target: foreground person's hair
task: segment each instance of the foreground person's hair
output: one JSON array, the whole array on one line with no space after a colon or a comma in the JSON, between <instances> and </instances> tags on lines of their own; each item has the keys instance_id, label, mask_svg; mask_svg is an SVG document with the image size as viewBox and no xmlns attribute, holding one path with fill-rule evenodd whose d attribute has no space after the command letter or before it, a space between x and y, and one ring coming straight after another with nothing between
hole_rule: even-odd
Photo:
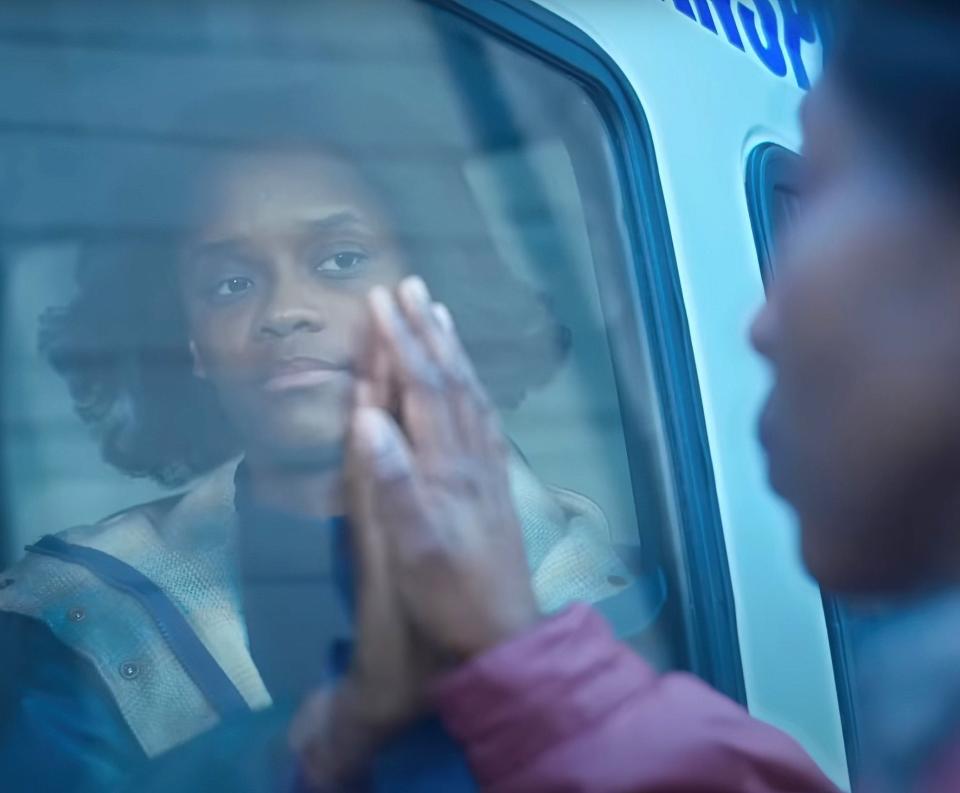
<instances>
[{"instance_id":1,"label":"foreground person's hair","mask_svg":"<svg viewBox=\"0 0 960 793\"><path fill-rule=\"evenodd\" d=\"M944 187L960 195L960 28L960 4L952 0L861 0L844 13L831 69L854 104L887 143Z\"/></svg>"}]
</instances>

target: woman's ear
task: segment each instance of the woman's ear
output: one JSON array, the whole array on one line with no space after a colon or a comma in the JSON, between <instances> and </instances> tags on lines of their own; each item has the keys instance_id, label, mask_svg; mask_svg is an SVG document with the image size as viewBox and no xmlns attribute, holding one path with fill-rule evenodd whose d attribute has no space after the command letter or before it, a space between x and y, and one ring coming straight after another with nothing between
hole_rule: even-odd
<instances>
[{"instance_id":1,"label":"woman's ear","mask_svg":"<svg viewBox=\"0 0 960 793\"><path fill-rule=\"evenodd\" d=\"M200 379L206 379L207 375L196 346L195 342L191 339L189 342L189 346L192 362L192 369L194 376Z\"/></svg>"}]
</instances>

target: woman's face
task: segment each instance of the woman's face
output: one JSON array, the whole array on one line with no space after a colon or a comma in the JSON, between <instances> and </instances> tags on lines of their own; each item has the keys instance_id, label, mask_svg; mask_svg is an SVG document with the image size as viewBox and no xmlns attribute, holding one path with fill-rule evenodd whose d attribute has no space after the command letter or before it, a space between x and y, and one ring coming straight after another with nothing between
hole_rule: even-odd
<instances>
[{"instance_id":1,"label":"woman's face","mask_svg":"<svg viewBox=\"0 0 960 793\"><path fill-rule=\"evenodd\" d=\"M213 384L227 414L245 443L247 455L271 464L307 465L328 462L339 454L352 387L354 362L366 331L364 297L375 284L393 285L405 272L396 240L378 201L355 172L343 161L319 154L241 154L226 161L206 187L199 203L200 225L181 256L179 274L197 375Z\"/></svg>"},{"instance_id":2,"label":"woman's face","mask_svg":"<svg viewBox=\"0 0 960 793\"><path fill-rule=\"evenodd\" d=\"M754 345L771 364L775 382L761 419L761 438L766 449L772 486L795 507L801 522L803 554L809 568L827 587L847 591L899 591L945 577L960 577L960 532L960 318L960 210L901 157L888 151L850 105L841 88L828 79L813 92L804 110L805 170L803 209L780 252L777 280L751 331Z\"/></svg>"}]
</instances>

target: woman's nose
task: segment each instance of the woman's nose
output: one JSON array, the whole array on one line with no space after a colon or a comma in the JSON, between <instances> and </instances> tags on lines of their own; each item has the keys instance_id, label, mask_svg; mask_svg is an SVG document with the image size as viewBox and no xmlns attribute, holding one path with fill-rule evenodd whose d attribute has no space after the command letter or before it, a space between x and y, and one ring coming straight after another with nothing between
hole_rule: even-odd
<instances>
[{"instance_id":1,"label":"woman's nose","mask_svg":"<svg viewBox=\"0 0 960 793\"><path fill-rule=\"evenodd\" d=\"M310 292L303 284L295 283L295 278L288 281L275 284L271 298L263 313L260 330L261 335L270 338L283 338L299 332L317 332L324 329L327 324L325 313L316 300L312 300Z\"/></svg>"},{"instance_id":2,"label":"woman's nose","mask_svg":"<svg viewBox=\"0 0 960 793\"><path fill-rule=\"evenodd\" d=\"M291 308L280 311L273 312L264 319L261 328L261 332L264 336L280 338L286 337L298 332L315 332L323 329L325 323L312 311L302 308Z\"/></svg>"}]
</instances>

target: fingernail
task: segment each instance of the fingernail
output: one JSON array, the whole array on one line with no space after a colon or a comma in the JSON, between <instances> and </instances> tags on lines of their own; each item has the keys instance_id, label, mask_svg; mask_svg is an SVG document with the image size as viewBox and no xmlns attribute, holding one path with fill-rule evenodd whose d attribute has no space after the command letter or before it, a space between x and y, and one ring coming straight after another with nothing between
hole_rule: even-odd
<instances>
[{"instance_id":1,"label":"fingernail","mask_svg":"<svg viewBox=\"0 0 960 793\"><path fill-rule=\"evenodd\" d=\"M429 291L424 281L418 276L410 276L403 280L400 286L401 293L410 301L413 306L420 307L429 306L431 301Z\"/></svg>"},{"instance_id":2,"label":"fingernail","mask_svg":"<svg viewBox=\"0 0 960 793\"><path fill-rule=\"evenodd\" d=\"M385 328L391 327L393 323L392 315L393 311L392 297L386 288L378 285L372 288L369 294L369 302L372 310L378 322Z\"/></svg>"},{"instance_id":3,"label":"fingernail","mask_svg":"<svg viewBox=\"0 0 960 793\"><path fill-rule=\"evenodd\" d=\"M452 316L446 306L441 303L434 303L432 309L438 322L445 331L450 332L454 332L454 324Z\"/></svg>"},{"instance_id":4,"label":"fingernail","mask_svg":"<svg viewBox=\"0 0 960 793\"><path fill-rule=\"evenodd\" d=\"M384 422L379 410L367 407L362 407L356 411L354 419L354 431L358 442L364 450L373 456L378 456L388 448L389 441L385 431Z\"/></svg>"}]
</instances>

